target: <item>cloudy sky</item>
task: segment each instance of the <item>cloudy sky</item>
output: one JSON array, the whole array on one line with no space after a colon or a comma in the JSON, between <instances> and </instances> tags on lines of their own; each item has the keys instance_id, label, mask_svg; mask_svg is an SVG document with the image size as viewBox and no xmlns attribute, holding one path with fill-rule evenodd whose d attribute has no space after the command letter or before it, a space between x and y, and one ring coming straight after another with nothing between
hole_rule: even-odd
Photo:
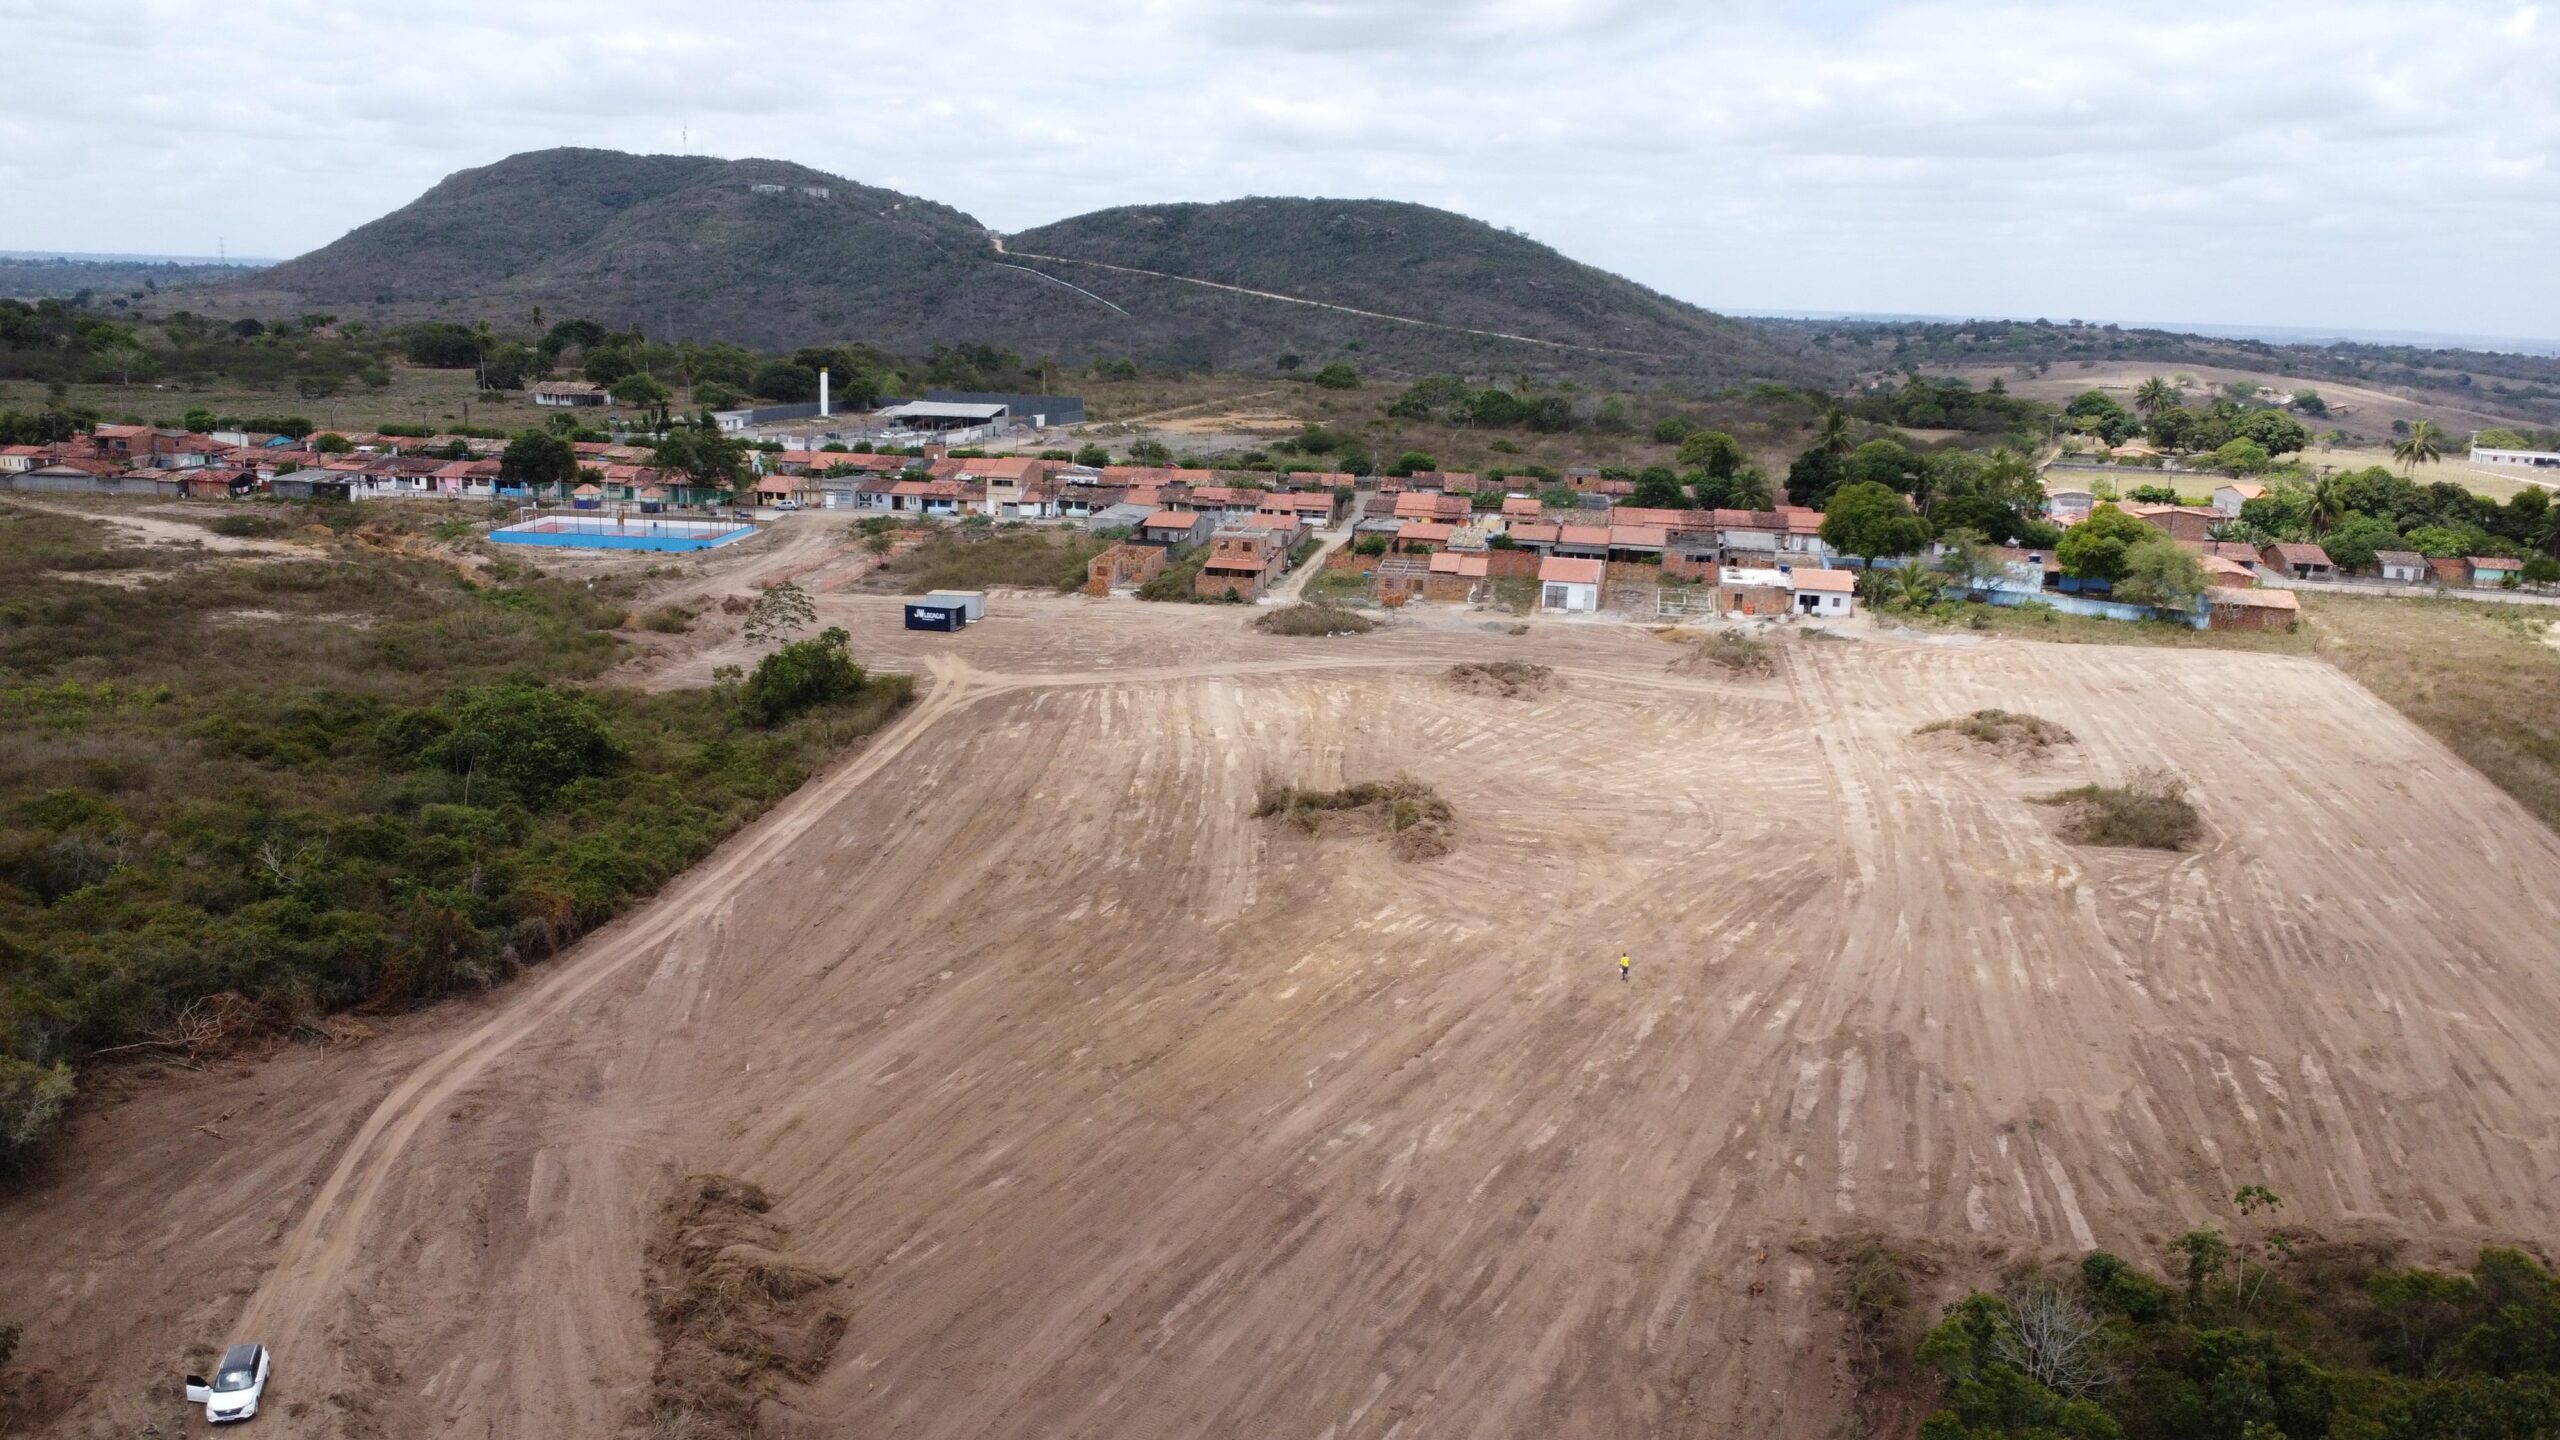
<instances>
[{"instance_id":1,"label":"cloudy sky","mask_svg":"<svg viewBox=\"0 0 2560 1440\"><path fill-rule=\"evenodd\" d=\"M1070 4L639 0L600 4L263 0L0 0L19 101L0 109L0 249L293 255L404 202L447 172L552 144L782 158L948 202L1008 231L1109 204L1276 194L1391 197L1441 205L1510 227L1678 296L1727 311L1879 311L2560 336L2560 18L2514 0L2305 0L2291 5L1965 0L1083 0Z\"/></svg>"}]
</instances>

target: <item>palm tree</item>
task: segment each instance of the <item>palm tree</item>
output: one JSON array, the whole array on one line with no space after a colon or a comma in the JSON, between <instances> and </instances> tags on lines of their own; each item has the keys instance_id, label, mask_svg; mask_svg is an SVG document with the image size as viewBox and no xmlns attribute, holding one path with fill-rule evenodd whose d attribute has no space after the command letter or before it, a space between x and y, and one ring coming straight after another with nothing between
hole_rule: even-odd
<instances>
[{"instance_id":1,"label":"palm tree","mask_svg":"<svg viewBox=\"0 0 2560 1440\"><path fill-rule=\"evenodd\" d=\"M2556 559L2560 559L2560 502L2547 506L2537 540L2540 550Z\"/></svg>"},{"instance_id":2,"label":"palm tree","mask_svg":"<svg viewBox=\"0 0 2560 1440\"><path fill-rule=\"evenodd\" d=\"M2311 530L2315 538L2324 533L2344 517L2346 509L2342 493L2334 477L2324 476L2315 483L2310 492L2309 519Z\"/></svg>"},{"instance_id":3,"label":"palm tree","mask_svg":"<svg viewBox=\"0 0 2560 1440\"><path fill-rule=\"evenodd\" d=\"M2417 464L2433 462L2441 457L2439 442L2443 435L2440 427L2432 420L2419 420L2412 425L2408 434L2393 447L2393 456L2401 465L2405 474L2411 473Z\"/></svg>"},{"instance_id":4,"label":"palm tree","mask_svg":"<svg viewBox=\"0 0 2560 1440\"><path fill-rule=\"evenodd\" d=\"M1836 458L1854 448L1851 420L1844 410L1835 406L1824 414L1817 430L1813 449Z\"/></svg>"},{"instance_id":5,"label":"palm tree","mask_svg":"<svg viewBox=\"0 0 2560 1440\"><path fill-rule=\"evenodd\" d=\"M2164 411L2177 405L2180 398L2177 388L2164 378L2156 375L2146 378L2134 392L2135 407L2148 419L2155 418Z\"/></svg>"}]
</instances>

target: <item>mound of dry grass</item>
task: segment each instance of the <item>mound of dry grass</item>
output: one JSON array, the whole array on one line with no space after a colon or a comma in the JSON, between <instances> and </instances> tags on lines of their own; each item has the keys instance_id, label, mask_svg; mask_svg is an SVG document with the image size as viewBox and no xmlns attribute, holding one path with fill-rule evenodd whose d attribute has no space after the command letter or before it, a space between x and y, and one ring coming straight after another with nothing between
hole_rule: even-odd
<instances>
[{"instance_id":1,"label":"mound of dry grass","mask_svg":"<svg viewBox=\"0 0 2560 1440\"><path fill-rule=\"evenodd\" d=\"M1264 611L1255 620L1256 627L1269 634L1297 636L1325 636L1369 633L1378 627L1377 621L1348 607L1326 602L1306 602Z\"/></svg>"},{"instance_id":2,"label":"mound of dry grass","mask_svg":"<svg viewBox=\"0 0 2560 1440\"><path fill-rule=\"evenodd\" d=\"M2040 755L2057 746L2077 743L2069 729L2035 715L1992 708L1973 712L1967 716L1934 722L1915 729L1915 735L1947 734L1969 740L1978 745L2008 753Z\"/></svg>"},{"instance_id":3,"label":"mound of dry grass","mask_svg":"<svg viewBox=\"0 0 2560 1440\"><path fill-rule=\"evenodd\" d=\"M1397 858L1410 860L1431 858L1448 853L1453 844L1454 809L1432 787L1409 776L1386 781L1359 782L1330 792L1268 782L1262 788L1253 813L1256 818L1277 819L1311 835L1346 830L1366 831L1385 837Z\"/></svg>"},{"instance_id":4,"label":"mound of dry grass","mask_svg":"<svg viewBox=\"0 0 2560 1440\"><path fill-rule=\"evenodd\" d=\"M1728 630L1692 645L1688 653L1675 663L1675 668L1692 671L1712 670L1743 678L1755 678L1775 675L1777 668L1777 654L1768 642Z\"/></svg>"},{"instance_id":5,"label":"mound of dry grass","mask_svg":"<svg viewBox=\"0 0 2560 1440\"><path fill-rule=\"evenodd\" d=\"M2143 770L2121 786L2090 784L2040 797L2036 803L2066 808L2059 834L2074 844L2183 851L2202 833L2202 815L2188 797L2184 781L2167 770Z\"/></svg>"},{"instance_id":6,"label":"mound of dry grass","mask_svg":"<svg viewBox=\"0 0 2560 1440\"><path fill-rule=\"evenodd\" d=\"M1446 674L1447 680L1458 689L1469 692L1493 694L1509 698L1526 698L1541 694L1552 688L1553 670L1550 666L1518 661L1455 664Z\"/></svg>"},{"instance_id":7,"label":"mound of dry grass","mask_svg":"<svg viewBox=\"0 0 2560 1440\"><path fill-rule=\"evenodd\" d=\"M786 1233L770 1216L771 1198L754 1184L719 1175L696 1175L665 1205L649 1257L653 1274L646 1301L661 1347L645 1410L650 1433L694 1437L748 1437L759 1433L755 1410L778 1380L811 1380L826 1366L849 1322L832 1295L841 1277L789 1254Z\"/></svg>"}]
</instances>

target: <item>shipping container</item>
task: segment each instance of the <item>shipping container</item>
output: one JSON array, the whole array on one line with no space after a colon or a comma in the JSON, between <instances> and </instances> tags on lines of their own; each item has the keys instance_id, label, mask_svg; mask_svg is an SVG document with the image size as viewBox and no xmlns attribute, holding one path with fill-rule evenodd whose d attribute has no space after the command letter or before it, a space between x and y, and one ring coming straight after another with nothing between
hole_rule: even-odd
<instances>
[{"instance_id":1,"label":"shipping container","mask_svg":"<svg viewBox=\"0 0 2560 1440\"><path fill-rule=\"evenodd\" d=\"M906 602L905 607L905 625L910 630L954 632L964 628L967 619L965 608L957 604L927 600Z\"/></svg>"},{"instance_id":2,"label":"shipping container","mask_svg":"<svg viewBox=\"0 0 2560 1440\"><path fill-rule=\"evenodd\" d=\"M944 590L929 591L925 599L929 602L961 605L967 621L974 623L985 619L985 591Z\"/></svg>"}]
</instances>

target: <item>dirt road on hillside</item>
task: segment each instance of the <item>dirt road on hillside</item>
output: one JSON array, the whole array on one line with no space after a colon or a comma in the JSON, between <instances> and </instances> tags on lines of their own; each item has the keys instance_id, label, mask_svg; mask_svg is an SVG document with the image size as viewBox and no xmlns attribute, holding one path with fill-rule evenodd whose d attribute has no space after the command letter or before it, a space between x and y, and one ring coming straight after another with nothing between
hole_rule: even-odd
<instances>
[{"instance_id":1,"label":"dirt road on hillside","mask_svg":"<svg viewBox=\"0 0 2560 1440\"><path fill-rule=\"evenodd\" d=\"M1877 1229L1946 1255L1960 1284L2019 1254L2106 1245L2147 1256L2253 1181L2286 1195L2288 1221L2456 1244L2486 1235L2560 1243L2559 840L2368 693L2317 662L2246 654L2065 646L1790 642L1777 676L1740 682L1669 669L1670 645L1629 627L1538 622L1527 636L1415 623L1330 642L1259 636L1228 609L1017 599L957 637L896 630L894 599L825 596L862 658L929 678L915 711L642 910L501 995L393 1025L374 1043L169 1080L83 1118L55 1185L11 1207L0 1293L29 1297L27 1362L55 1367L83 1397L58 1433L109 1436L180 1418L156 1384L197 1344L264 1338L282 1363L269 1434L584 1437L624 1433L653 1363L640 1253L655 1206L680 1174L715 1169L770 1188L799 1253L841 1272L852 1324L829 1369L767 1414L776 1433L934 1437L1829 1435L1847 1403L1823 1274L1805 1243ZM1414 865L1371 843L1269 829L1246 814L1263 779L1324 784L1401 773L1429 780L1457 809L1455 853ZM2058 843L2035 793L2160 763L2193 781L2210 833L2192 854L2093 851ZM1995 704L2066 724L2082 742L2038 770L1913 739L1915 725ZM1551 663L1562 683L1528 700L1460 692L1440 676L1455 658Z\"/></svg>"}]
</instances>

